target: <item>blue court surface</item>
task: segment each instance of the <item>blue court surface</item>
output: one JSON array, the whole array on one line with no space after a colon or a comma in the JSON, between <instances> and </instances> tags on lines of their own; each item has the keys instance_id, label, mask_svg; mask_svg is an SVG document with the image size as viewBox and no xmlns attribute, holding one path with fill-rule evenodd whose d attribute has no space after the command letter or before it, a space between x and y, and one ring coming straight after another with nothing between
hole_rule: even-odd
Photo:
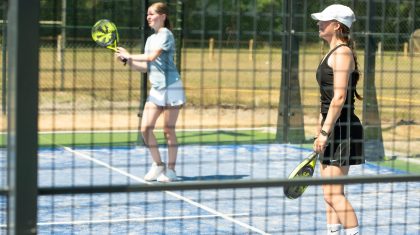
<instances>
[{"instance_id":1,"label":"blue court surface","mask_svg":"<svg viewBox=\"0 0 420 235\"><path fill-rule=\"evenodd\" d=\"M111 194L39 196L38 234L278 234L326 234L325 209L321 187L317 186L310 186L302 197L296 200L291 200L284 197L282 188L231 189L184 191L172 191L141 193L115 193ZM290 172L310 151L290 145L271 144L267 145L180 146L177 167L177 173L182 181L262 179L273 178L286 178ZM73 148L66 147L58 149L42 149L39 153L39 183L41 187L58 186L118 185L125 184L145 184L142 178L151 164L151 158L146 149L139 147L113 148L108 147L94 148ZM354 184L346 186L346 193L357 213L361 227L361 234L420 234L420 182L406 183ZM405 174L368 163L360 166L352 166L349 175ZM163 147L160 151L164 157L167 151ZM319 169L317 169L314 177L319 177ZM1 221L5 221L3 209ZM3 199L2 208L6 208Z\"/></svg>"}]
</instances>

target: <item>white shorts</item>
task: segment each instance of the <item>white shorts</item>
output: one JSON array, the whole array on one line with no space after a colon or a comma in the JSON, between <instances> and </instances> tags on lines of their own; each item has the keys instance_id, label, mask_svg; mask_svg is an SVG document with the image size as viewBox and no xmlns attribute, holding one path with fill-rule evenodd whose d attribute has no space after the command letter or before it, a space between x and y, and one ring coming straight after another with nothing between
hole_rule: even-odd
<instances>
[{"instance_id":1,"label":"white shorts","mask_svg":"<svg viewBox=\"0 0 420 235\"><path fill-rule=\"evenodd\" d=\"M158 106L166 107L164 106L179 106L184 104L186 100L185 98L185 94L182 82L183 81L179 80L174 83L167 87L167 88L159 90L152 87L150 90L149 95L147 99L148 102L152 102Z\"/></svg>"}]
</instances>

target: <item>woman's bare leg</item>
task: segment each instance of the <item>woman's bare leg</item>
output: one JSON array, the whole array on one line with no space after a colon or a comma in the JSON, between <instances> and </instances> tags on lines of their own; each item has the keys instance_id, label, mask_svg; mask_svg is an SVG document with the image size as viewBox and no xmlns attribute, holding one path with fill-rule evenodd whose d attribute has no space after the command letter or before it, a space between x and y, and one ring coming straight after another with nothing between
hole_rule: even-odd
<instances>
[{"instance_id":1,"label":"woman's bare leg","mask_svg":"<svg viewBox=\"0 0 420 235\"><path fill-rule=\"evenodd\" d=\"M145 144L149 150L153 160L157 165L161 165L162 163L161 157L159 152L158 145L156 138L153 132L155 127L156 122L160 115L162 114L163 110L162 108L150 102L146 102L141 122L141 130L140 130L142 134L143 140Z\"/></svg>"},{"instance_id":2,"label":"woman's bare leg","mask_svg":"<svg viewBox=\"0 0 420 235\"><path fill-rule=\"evenodd\" d=\"M357 217L354 210L352 206L345 196L344 193L344 185L323 185L324 197L325 202L327 205L327 224L342 224L344 228L352 228L358 226L358 222ZM321 170L321 174L323 178L333 178L337 176L344 176L348 174L349 170L349 166L338 167L336 166L322 165Z\"/></svg>"},{"instance_id":3,"label":"woman's bare leg","mask_svg":"<svg viewBox=\"0 0 420 235\"><path fill-rule=\"evenodd\" d=\"M175 168L176 161L177 157L178 146L175 128L176 128L176 123L179 115L180 107L181 109L180 105L175 107L171 107L165 108L164 113L164 132L168 147L168 168L174 170Z\"/></svg>"}]
</instances>

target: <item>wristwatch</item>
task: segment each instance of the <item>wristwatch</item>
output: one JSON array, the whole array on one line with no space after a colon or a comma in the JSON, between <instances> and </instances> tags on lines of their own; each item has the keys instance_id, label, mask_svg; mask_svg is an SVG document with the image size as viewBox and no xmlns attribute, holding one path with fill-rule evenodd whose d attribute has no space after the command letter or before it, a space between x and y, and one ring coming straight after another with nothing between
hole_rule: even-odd
<instances>
[{"instance_id":1,"label":"wristwatch","mask_svg":"<svg viewBox=\"0 0 420 235\"><path fill-rule=\"evenodd\" d=\"M326 131L322 130L320 132L321 135L328 137L329 135Z\"/></svg>"}]
</instances>

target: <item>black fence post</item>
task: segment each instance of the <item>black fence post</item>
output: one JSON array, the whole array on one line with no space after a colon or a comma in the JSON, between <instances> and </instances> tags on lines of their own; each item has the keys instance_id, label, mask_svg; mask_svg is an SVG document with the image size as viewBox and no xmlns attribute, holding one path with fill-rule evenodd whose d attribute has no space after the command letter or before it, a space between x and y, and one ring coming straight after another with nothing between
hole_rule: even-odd
<instances>
[{"instance_id":1,"label":"black fence post","mask_svg":"<svg viewBox=\"0 0 420 235\"><path fill-rule=\"evenodd\" d=\"M37 234L37 197L38 177L37 173L38 165L37 157L38 143L38 102L39 80L39 25L40 1L15 0L9 2L8 17L8 97L8 141L7 145L9 194L8 192L8 230L7 234L11 235L26 234Z\"/></svg>"},{"instance_id":2,"label":"black fence post","mask_svg":"<svg viewBox=\"0 0 420 235\"><path fill-rule=\"evenodd\" d=\"M180 74L181 72L181 56L183 44L183 27L184 9L184 5L182 0L178 0L176 4L176 16L175 27L176 47L176 65L179 72Z\"/></svg>"},{"instance_id":3,"label":"black fence post","mask_svg":"<svg viewBox=\"0 0 420 235\"><path fill-rule=\"evenodd\" d=\"M2 114L4 115L6 114L7 100L7 78L6 80L7 72L7 17L8 5L8 1L3 1L3 15L2 36Z\"/></svg>"},{"instance_id":4,"label":"black fence post","mask_svg":"<svg viewBox=\"0 0 420 235\"><path fill-rule=\"evenodd\" d=\"M381 121L378 106L375 83L375 72L376 42L372 33L374 29L374 24L375 8L373 0L369 0L367 4L366 14L365 35L365 44L364 51L365 55L364 66L364 89L363 112L364 136L364 153L366 160L375 161L383 159L385 155L382 134Z\"/></svg>"},{"instance_id":5,"label":"black fence post","mask_svg":"<svg viewBox=\"0 0 420 235\"><path fill-rule=\"evenodd\" d=\"M137 145L141 146L145 144L144 143L143 137L140 131L141 126L141 122L145 105L147 98L147 74L145 73L141 73L140 88L140 100L138 116L139 120L138 129L138 134ZM144 52L144 48L148 34L148 27L149 27L146 19L147 11L149 5L149 1L148 0L144 0L142 5L141 6L140 15L141 19L140 21L141 23L140 28L141 32L140 41L140 49L142 53Z\"/></svg>"},{"instance_id":6,"label":"black fence post","mask_svg":"<svg viewBox=\"0 0 420 235\"><path fill-rule=\"evenodd\" d=\"M277 142L286 143L301 143L305 141L304 130L303 114L301 102L299 79L299 40L296 34L299 29L299 23L295 16L295 12L297 9L297 1L285 0L283 3L283 26L282 49L282 72L279 107L278 116L276 138Z\"/></svg>"}]
</instances>

